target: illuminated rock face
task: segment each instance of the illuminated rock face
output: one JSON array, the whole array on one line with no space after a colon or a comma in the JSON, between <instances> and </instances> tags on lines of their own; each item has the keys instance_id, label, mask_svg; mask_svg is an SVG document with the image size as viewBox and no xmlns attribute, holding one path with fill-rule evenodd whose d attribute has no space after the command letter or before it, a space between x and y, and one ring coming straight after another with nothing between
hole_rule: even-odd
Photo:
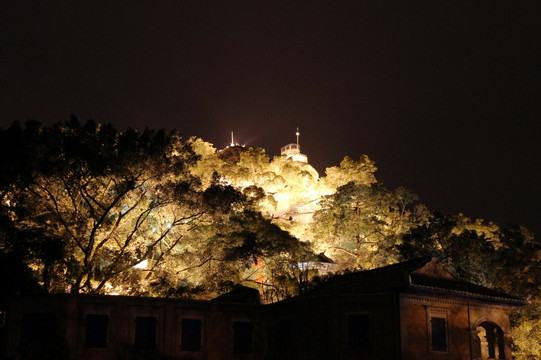
<instances>
[{"instance_id":1,"label":"illuminated rock face","mask_svg":"<svg viewBox=\"0 0 541 360\"><path fill-rule=\"evenodd\" d=\"M145 358L234 360L239 359L299 360L326 359L346 360L355 359L438 360L511 359L509 313L512 309L527 304L525 299L456 279L432 259L423 258L368 271L349 273L331 278L304 294L278 303L263 305L259 303L257 290L239 286L229 293L210 301L112 296L57 294L28 298L13 299L8 308L3 352L0 357L23 358L85 359L134 359Z\"/></svg>"}]
</instances>

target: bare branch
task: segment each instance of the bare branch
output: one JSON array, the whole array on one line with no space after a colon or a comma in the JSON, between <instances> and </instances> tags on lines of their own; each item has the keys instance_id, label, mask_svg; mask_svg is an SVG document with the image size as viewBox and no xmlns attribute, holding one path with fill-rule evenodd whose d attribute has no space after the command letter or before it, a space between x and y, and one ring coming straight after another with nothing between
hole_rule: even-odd
<instances>
[{"instance_id":1,"label":"bare branch","mask_svg":"<svg viewBox=\"0 0 541 360\"><path fill-rule=\"evenodd\" d=\"M340 247L334 247L334 246L330 248L341 251L345 253L354 257L355 257L359 256L353 252L350 251Z\"/></svg>"},{"instance_id":2,"label":"bare branch","mask_svg":"<svg viewBox=\"0 0 541 360\"><path fill-rule=\"evenodd\" d=\"M47 188L40 184L34 184L44 191L52 202L54 207L55 213L64 228L75 242L79 248L84 252L85 254L87 250L73 233L62 215L60 210L59 205L55 197Z\"/></svg>"}]
</instances>

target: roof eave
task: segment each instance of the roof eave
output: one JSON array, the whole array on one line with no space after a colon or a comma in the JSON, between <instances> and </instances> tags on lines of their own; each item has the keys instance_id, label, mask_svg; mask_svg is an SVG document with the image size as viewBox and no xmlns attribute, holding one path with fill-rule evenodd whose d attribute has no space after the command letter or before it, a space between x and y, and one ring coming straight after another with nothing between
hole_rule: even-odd
<instances>
[{"instance_id":1,"label":"roof eave","mask_svg":"<svg viewBox=\"0 0 541 360\"><path fill-rule=\"evenodd\" d=\"M464 300L480 300L484 302L489 302L494 304L503 305L514 307L521 307L530 304L529 297L501 297L458 290L415 284L411 284L405 292L408 293L422 293L426 295L436 295L433 292L437 292L436 296L440 296L451 297ZM430 294L426 293L430 291Z\"/></svg>"}]
</instances>

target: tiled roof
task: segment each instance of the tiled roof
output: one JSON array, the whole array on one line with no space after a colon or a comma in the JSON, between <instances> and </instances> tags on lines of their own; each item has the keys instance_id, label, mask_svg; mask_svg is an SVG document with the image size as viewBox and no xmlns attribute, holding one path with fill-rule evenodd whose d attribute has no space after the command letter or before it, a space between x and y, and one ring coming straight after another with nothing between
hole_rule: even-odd
<instances>
[{"instance_id":1,"label":"tiled roof","mask_svg":"<svg viewBox=\"0 0 541 360\"><path fill-rule=\"evenodd\" d=\"M514 302L527 302L527 298L510 294L497 290L485 287L465 281L436 278L420 275L411 275L412 285L417 286L435 289L443 289L454 292L459 293L477 295Z\"/></svg>"},{"instance_id":2,"label":"tiled roof","mask_svg":"<svg viewBox=\"0 0 541 360\"><path fill-rule=\"evenodd\" d=\"M407 293L414 292L421 292L434 296L446 296L466 298L483 298L498 303L522 305L527 304L527 298L508 294L503 292L478 285L455 278L435 259L423 257L371 270L348 273L331 277L311 290L304 296L312 297L353 294L391 292Z\"/></svg>"},{"instance_id":3,"label":"tiled roof","mask_svg":"<svg viewBox=\"0 0 541 360\"><path fill-rule=\"evenodd\" d=\"M229 292L221 295L211 300L215 302L231 302L236 303L257 304L261 303L260 295L258 290L238 284Z\"/></svg>"}]
</instances>

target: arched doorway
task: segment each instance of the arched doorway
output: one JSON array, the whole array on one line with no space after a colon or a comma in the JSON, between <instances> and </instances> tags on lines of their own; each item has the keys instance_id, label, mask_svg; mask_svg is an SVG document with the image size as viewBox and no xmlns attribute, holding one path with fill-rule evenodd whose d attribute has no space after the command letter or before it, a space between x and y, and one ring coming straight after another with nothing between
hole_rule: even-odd
<instances>
[{"instance_id":1,"label":"arched doorway","mask_svg":"<svg viewBox=\"0 0 541 360\"><path fill-rule=\"evenodd\" d=\"M501 328L497 325L488 321L480 323L476 329L477 331L477 335L479 338L479 354L481 355L481 359L505 359L505 349L503 332Z\"/></svg>"}]
</instances>

